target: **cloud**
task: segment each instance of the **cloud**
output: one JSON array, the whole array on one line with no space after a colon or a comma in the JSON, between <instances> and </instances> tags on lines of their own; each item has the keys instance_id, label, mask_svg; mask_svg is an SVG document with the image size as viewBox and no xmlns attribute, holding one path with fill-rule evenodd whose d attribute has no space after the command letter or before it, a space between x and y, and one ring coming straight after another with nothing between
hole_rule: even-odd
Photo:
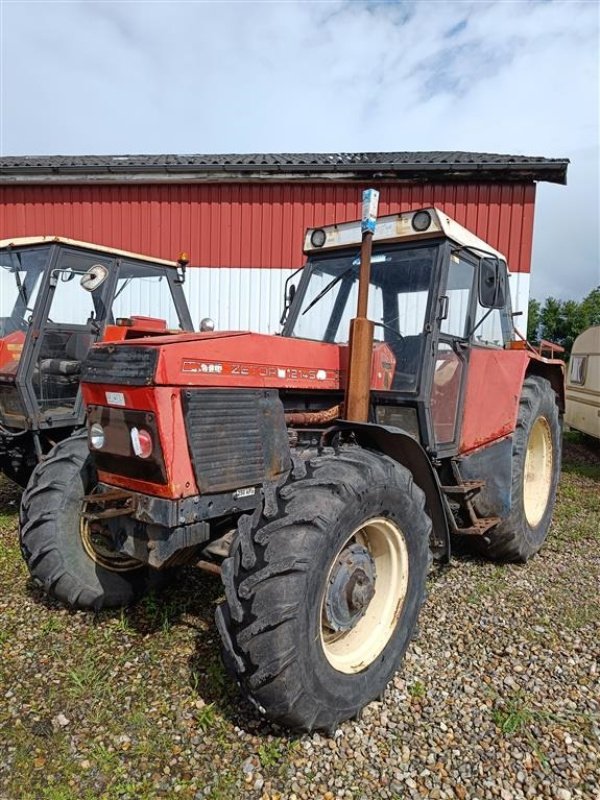
<instances>
[{"instance_id":1,"label":"cloud","mask_svg":"<svg viewBox=\"0 0 600 800\"><path fill-rule=\"evenodd\" d=\"M539 185L534 254L534 293L543 298L549 290L564 297L585 293L598 281L598 23L596 3L585 2L290 2L6 2L2 3L0 148L4 154L432 150L467 150L573 157L568 188Z\"/></svg>"}]
</instances>

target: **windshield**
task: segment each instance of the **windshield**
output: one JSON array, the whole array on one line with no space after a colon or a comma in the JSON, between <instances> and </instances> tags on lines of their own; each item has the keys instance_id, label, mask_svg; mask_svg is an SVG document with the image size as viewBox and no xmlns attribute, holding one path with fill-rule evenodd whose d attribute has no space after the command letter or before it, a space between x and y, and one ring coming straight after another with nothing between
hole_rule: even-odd
<instances>
[{"instance_id":1,"label":"windshield","mask_svg":"<svg viewBox=\"0 0 600 800\"><path fill-rule=\"evenodd\" d=\"M22 250L7 248L0 250L0 339L16 331L23 331L27 329L27 320L33 309L43 274L47 264L50 247L40 247L33 249L26 249Z\"/></svg>"},{"instance_id":2,"label":"windshield","mask_svg":"<svg viewBox=\"0 0 600 800\"><path fill-rule=\"evenodd\" d=\"M135 262L125 261L121 264L112 307L113 317L147 316L165 320L167 328L175 330L184 328L183 322L180 318L176 308L172 289L164 267L142 264Z\"/></svg>"},{"instance_id":3,"label":"windshield","mask_svg":"<svg viewBox=\"0 0 600 800\"><path fill-rule=\"evenodd\" d=\"M375 251L371 261L371 275L367 316L375 323L374 341L386 342L394 354L395 364L392 390L415 392L418 386L425 342L425 325L427 320L430 292L439 245L416 247L399 246ZM308 261L308 283L302 297L299 311L284 334L291 336L343 344L349 341L350 320L356 315L358 294L359 253Z\"/></svg>"},{"instance_id":4,"label":"windshield","mask_svg":"<svg viewBox=\"0 0 600 800\"><path fill-rule=\"evenodd\" d=\"M435 257L437 246L402 248L374 253L371 263L371 277L367 317L376 323L375 338L386 341L404 336L417 335L423 332ZM358 253L310 261L306 268L310 270L308 285L303 297L301 307L292 329L287 334L298 337L340 343L348 343L350 320L356 315L360 258Z\"/></svg>"}]
</instances>

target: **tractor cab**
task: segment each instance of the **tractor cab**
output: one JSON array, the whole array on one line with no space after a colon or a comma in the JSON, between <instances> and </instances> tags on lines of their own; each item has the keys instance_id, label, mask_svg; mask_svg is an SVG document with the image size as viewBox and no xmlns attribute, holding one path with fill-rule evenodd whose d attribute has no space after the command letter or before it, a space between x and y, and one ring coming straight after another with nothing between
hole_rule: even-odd
<instances>
[{"instance_id":1,"label":"tractor cab","mask_svg":"<svg viewBox=\"0 0 600 800\"><path fill-rule=\"evenodd\" d=\"M81 365L93 343L100 340L118 340L173 331L192 330L192 323L182 289L182 267L176 263L62 238L36 237L0 242L0 468L22 485L37 461L52 445L82 424L84 415L79 388Z\"/></svg>"},{"instance_id":2,"label":"tractor cab","mask_svg":"<svg viewBox=\"0 0 600 800\"><path fill-rule=\"evenodd\" d=\"M458 450L460 429L457 411L465 389L470 348L505 349L514 337L505 259L502 255L440 211L432 208L380 218L375 232L370 269L367 316L374 326L374 353L383 352L382 364L390 372L385 391L373 391L371 415L374 421L408 430L432 452ZM305 241L306 264L292 296L282 335L347 345L350 337L350 323L356 312L359 284L361 235L360 221L308 230Z\"/></svg>"}]
</instances>

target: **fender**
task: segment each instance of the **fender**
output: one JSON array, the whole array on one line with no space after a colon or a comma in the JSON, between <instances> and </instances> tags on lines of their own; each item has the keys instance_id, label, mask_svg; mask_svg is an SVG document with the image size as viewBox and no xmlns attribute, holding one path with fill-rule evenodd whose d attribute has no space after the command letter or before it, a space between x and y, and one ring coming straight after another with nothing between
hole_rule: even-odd
<instances>
[{"instance_id":1,"label":"fender","mask_svg":"<svg viewBox=\"0 0 600 800\"><path fill-rule=\"evenodd\" d=\"M352 432L361 446L377 450L387 455L408 469L412 474L414 481L424 493L426 498L426 510L432 521L431 548L436 558L447 563L451 555L450 532L444 502L437 473L421 444L407 432L399 428L371 423L348 422L339 420L323 434L323 444L330 444L334 434L338 432Z\"/></svg>"}]
</instances>

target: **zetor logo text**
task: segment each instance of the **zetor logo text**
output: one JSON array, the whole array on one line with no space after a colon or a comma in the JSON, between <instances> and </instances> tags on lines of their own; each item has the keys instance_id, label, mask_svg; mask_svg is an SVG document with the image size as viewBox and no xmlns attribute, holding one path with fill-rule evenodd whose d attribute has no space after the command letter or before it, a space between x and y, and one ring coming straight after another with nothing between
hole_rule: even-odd
<instances>
[{"instance_id":1,"label":"zetor logo text","mask_svg":"<svg viewBox=\"0 0 600 800\"><path fill-rule=\"evenodd\" d=\"M196 373L229 376L255 377L285 380L300 380L317 381L336 380L339 376L337 371L321 369L309 369L297 367L275 366L258 365L230 362L213 362L193 360L184 360L182 366L182 373Z\"/></svg>"}]
</instances>

